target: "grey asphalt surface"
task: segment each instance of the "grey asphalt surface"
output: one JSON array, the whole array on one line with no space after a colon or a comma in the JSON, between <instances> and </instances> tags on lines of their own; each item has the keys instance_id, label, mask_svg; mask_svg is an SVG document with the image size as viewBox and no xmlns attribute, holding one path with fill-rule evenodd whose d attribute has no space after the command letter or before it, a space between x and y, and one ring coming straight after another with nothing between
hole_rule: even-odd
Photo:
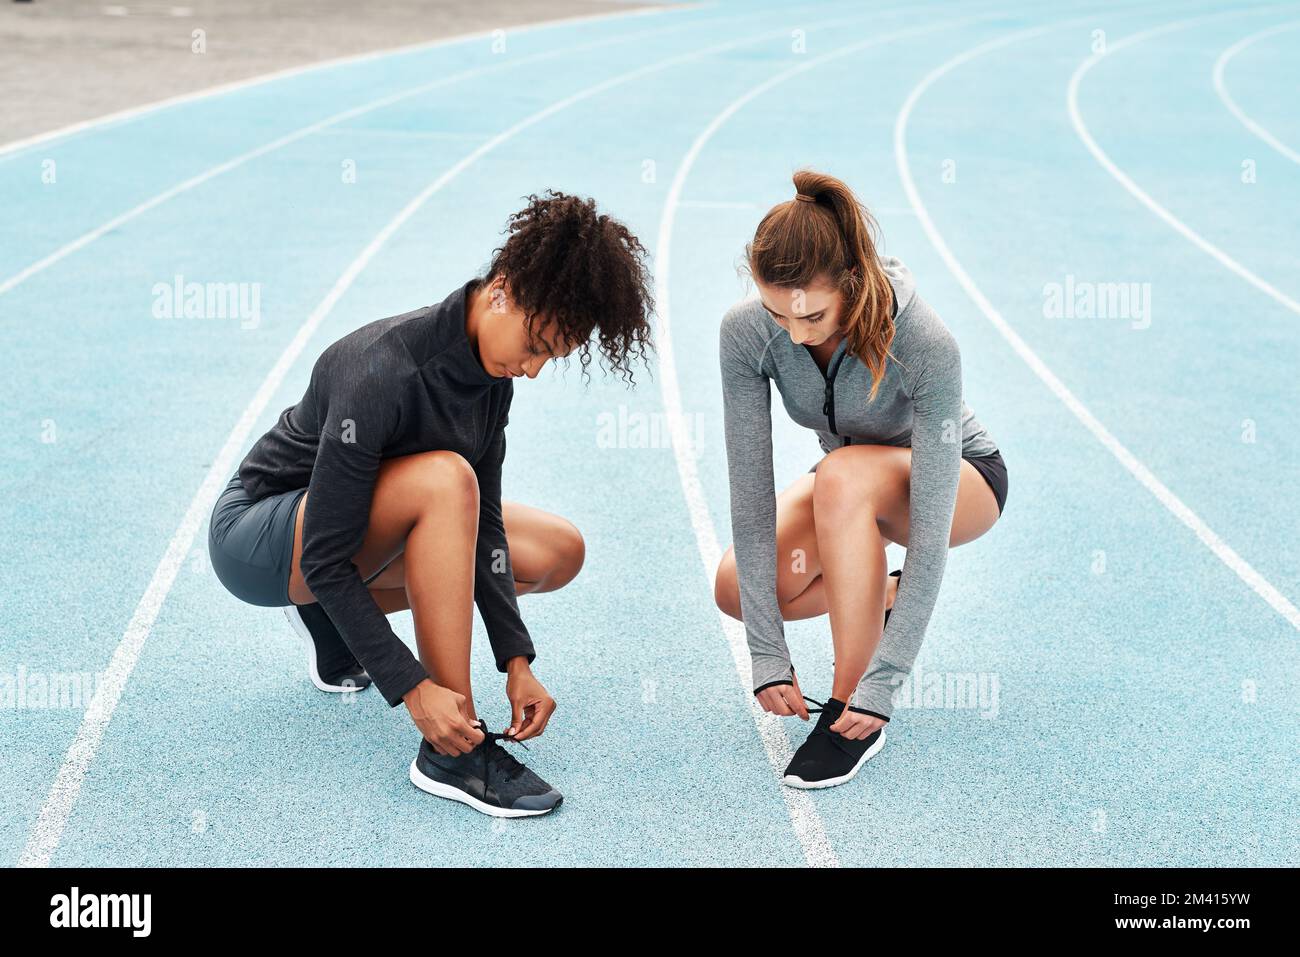
<instances>
[{"instance_id":1,"label":"grey asphalt surface","mask_svg":"<svg viewBox=\"0 0 1300 957\"><path fill-rule=\"evenodd\" d=\"M135 106L303 64L457 35L564 18L658 6L612 0L376 0L364 3L329 0L180 0L176 3L90 0L0 0L0 85L5 103L0 111L0 145ZM194 30L203 30L206 49L201 55L192 51Z\"/></svg>"}]
</instances>

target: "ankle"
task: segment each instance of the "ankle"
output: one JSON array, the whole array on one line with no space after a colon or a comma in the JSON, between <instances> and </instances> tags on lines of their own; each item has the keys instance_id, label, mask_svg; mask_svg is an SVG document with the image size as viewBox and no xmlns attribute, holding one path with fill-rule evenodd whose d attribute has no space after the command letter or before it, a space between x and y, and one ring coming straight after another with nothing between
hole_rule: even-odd
<instances>
[{"instance_id":1,"label":"ankle","mask_svg":"<svg viewBox=\"0 0 1300 957\"><path fill-rule=\"evenodd\" d=\"M838 702L841 708L845 706L855 692L861 676L856 680L845 678L833 679L831 692L827 702L828 706L832 702Z\"/></svg>"}]
</instances>

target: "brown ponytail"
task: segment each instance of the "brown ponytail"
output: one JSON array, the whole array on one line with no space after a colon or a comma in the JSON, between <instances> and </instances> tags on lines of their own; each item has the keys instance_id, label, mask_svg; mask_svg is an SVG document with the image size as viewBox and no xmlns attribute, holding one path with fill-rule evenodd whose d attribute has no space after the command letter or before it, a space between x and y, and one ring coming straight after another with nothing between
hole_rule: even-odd
<instances>
[{"instance_id":1,"label":"brown ponytail","mask_svg":"<svg viewBox=\"0 0 1300 957\"><path fill-rule=\"evenodd\" d=\"M773 207L760 222L752 242L746 245L746 264L751 274L763 282L783 288L806 288L822 278L841 292L845 310L843 322L848 348L870 371L873 379L868 401L875 399L895 332L892 289L877 254L875 237L880 234L875 220L844 182L830 175L802 169L793 175L796 197Z\"/></svg>"}]
</instances>

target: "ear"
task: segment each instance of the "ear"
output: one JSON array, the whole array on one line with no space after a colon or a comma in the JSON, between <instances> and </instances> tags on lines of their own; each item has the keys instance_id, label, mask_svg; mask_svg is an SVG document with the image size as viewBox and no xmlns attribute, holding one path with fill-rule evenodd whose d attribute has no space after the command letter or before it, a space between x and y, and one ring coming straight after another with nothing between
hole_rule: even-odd
<instances>
[{"instance_id":1,"label":"ear","mask_svg":"<svg viewBox=\"0 0 1300 957\"><path fill-rule=\"evenodd\" d=\"M510 304L509 295L504 276L498 276L493 280L488 289L489 297L489 302L494 312L503 313L508 311Z\"/></svg>"}]
</instances>

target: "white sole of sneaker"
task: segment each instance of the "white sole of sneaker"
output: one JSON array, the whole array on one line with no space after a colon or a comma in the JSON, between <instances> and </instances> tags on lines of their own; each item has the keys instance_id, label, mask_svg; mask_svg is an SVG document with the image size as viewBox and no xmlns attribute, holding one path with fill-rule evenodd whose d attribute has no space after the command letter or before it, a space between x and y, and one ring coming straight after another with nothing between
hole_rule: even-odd
<instances>
[{"instance_id":1,"label":"white sole of sneaker","mask_svg":"<svg viewBox=\"0 0 1300 957\"><path fill-rule=\"evenodd\" d=\"M508 809L493 806L481 801L453 786L433 780L422 773L418 767L418 760L413 760L410 767L410 780L418 788L428 793L465 804L482 813L495 817L511 818L543 815L555 809L531 810Z\"/></svg>"},{"instance_id":2,"label":"white sole of sneaker","mask_svg":"<svg viewBox=\"0 0 1300 957\"><path fill-rule=\"evenodd\" d=\"M309 630L295 606L291 605L282 609L286 618L305 646L308 660L308 675L313 685L322 692L337 693L356 692L365 689L355 685L332 685L322 679L317 669L315 644Z\"/></svg>"},{"instance_id":3,"label":"white sole of sneaker","mask_svg":"<svg viewBox=\"0 0 1300 957\"><path fill-rule=\"evenodd\" d=\"M841 776L813 782L808 782L794 775L787 775L783 777L783 783L789 786L802 789L818 789L836 786L845 783L853 778L865 762L881 750L886 740L886 735L883 727L876 742L867 749L849 772Z\"/></svg>"}]
</instances>

